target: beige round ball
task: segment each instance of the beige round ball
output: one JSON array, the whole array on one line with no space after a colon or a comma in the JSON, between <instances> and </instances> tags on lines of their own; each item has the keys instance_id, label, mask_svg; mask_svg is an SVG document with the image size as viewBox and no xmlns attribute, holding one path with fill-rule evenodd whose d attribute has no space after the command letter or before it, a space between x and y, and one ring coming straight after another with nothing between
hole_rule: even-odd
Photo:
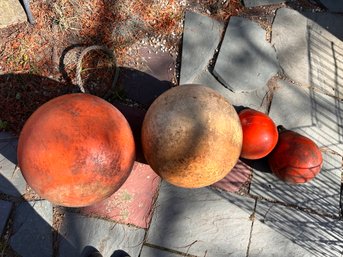
<instances>
[{"instance_id":1,"label":"beige round ball","mask_svg":"<svg viewBox=\"0 0 343 257\"><path fill-rule=\"evenodd\" d=\"M210 185L222 179L229 173L236 163L241 152L243 135L239 118L234 108L225 98L215 91L205 86L192 84L174 87L157 98L150 107L145 117L142 128L142 145L145 158L154 171L165 180L176 186L188 188L198 188Z\"/></svg>"}]
</instances>

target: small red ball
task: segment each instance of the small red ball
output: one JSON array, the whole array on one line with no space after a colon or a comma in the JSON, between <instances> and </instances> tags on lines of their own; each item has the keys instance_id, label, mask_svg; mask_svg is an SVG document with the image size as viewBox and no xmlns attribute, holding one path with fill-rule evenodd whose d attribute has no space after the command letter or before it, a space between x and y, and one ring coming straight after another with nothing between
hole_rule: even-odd
<instances>
[{"instance_id":1,"label":"small red ball","mask_svg":"<svg viewBox=\"0 0 343 257\"><path fill-rule=\"evenodd\" d=\"M251 109L245 109L240 112L239 115L243 131L243 144L241 153L241 157L247 159L259 159L264 157L268 155L273 149L277 143L278 139L278 132L275 124L271 118L267 115L261 112Z\"/></svg>"},{"instance_id":2,"label":"small red ball","mask_svg":"<svg viewBox=\"0 0 343 257\"><path fill-rule=\"evenodd\" d=\"M280 131L279 140L276 146L268 158L269 165L272 171L277 177L286 182L301 184L313 179L320 171L323 163L322 155L317 145L312 140L293 131L288 130Z\"/></svg>"}]
</instances>

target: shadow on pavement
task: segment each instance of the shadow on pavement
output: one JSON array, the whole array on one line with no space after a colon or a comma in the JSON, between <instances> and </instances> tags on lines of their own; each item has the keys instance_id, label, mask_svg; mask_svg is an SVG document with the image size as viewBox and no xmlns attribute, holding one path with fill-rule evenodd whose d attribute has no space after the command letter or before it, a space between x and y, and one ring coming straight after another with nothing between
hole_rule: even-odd
<instances>
[{"instance_id":1,"label":"shadow on pavement","mask_svg":"<svg viewBox=\"0 0 343 257\"><path fill-rule=\"evenodd\" d=\"M48 201L38 200L27 201L7 177L13 178L13 174L20 171L16 169L17 162L16 157L16 151L8 151L9 144L2 144L6 141L2 137L0 141L0 204L1 230L2 234L0 239L2 246L2 256L10 257L14 257L19 255L25 257L45 257L54 256L56 253L55 245L58 232L52 227L53 221L53 207ZM15 183L19 183L17 179ZM25 183L23 179L22 183Z\"/></svg>"}]
</instances>

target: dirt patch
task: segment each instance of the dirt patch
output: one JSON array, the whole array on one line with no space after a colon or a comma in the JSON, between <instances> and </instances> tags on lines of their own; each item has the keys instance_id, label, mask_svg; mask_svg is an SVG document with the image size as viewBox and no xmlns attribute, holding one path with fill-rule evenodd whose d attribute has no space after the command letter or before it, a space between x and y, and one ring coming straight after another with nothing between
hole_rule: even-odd
<instances>
[{"instance_id":1,"label":"dirt patch","mask_svg":"<svg viewBox=\"0 0 343 257\"><path fill-rule=\"evenodd\" d=\"M150 46L169 53L176 58L179 54L182 35L184 11L191 10L204 14L226 22L232 16L242 16L254 20L267 30L267 40L270 40L271 24L275 15L275 11L283 5L276 5L252 8L246 8L242 5L240 0L225 0L221 1L213 0L139 0L135 1L127 0L94 0L90 1L74 0L31 0L31 7L36 22L34 26L27 23L20 24L0 30L0 102L2 112L0 114L0 130L7 130L18 134L26 120L32 112L45 102L59 95L79 91L75 83L75 72L78 54L82 47L93 45L105 45L115 53L118 65L132 68L139 69L139 49L143 46ZM113 71L105 57L101 53L93 52L84 57L82 69L82 76L93 88L92 93L101 95L105 91L113 77ZM302 9L308 8L321 10L318 6L306 0L292 2L293 8ZM178 73L180 58L177 58L176 73Z\"/></svg>"}]
</instances>

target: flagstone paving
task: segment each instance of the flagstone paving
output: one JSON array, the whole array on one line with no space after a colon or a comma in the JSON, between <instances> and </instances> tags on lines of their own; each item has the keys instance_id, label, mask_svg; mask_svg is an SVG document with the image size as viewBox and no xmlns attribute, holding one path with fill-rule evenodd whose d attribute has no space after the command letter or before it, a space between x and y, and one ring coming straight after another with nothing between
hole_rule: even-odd
<instances>
[{"instance_id":1,"label":"flagstone paving","mask_svg":"<svg viewBox=\"0 0 343 257\"><path fill-rule=\"evenodd\" d=\"M10 245L13 249L16 252L22 256L28 257L45 256L52 256L53 250L53 236L52 231L53 215L52 204L47 201L36 201L34 202L23 202L16 206L13 217L12 234L10 241Z\"/></svg>"},{"instance_id":2,"label":"flagstone paving","mask_svg":"<svg viewBox=\"0 0 343 257\"><path fill-rule=\"evenodd\" d=\"M105 256L109 256L116 250L122 250L133 256L138 256L144 239L145 231L146 230L127 226L96 218L85 217L76 213L71 213L67 212L64 218L60 233L60 239L59 257L80 256L81 254L88 245L97 248Z\"/></svg>"},{"instance_id":3,"label":"flagstone paving","mask_svg":"<svg viewBox=\"0 0 343 257\"><path fill-rule=\"evenodd\" d=\"M24 257L73 257L82 255L91 247L97 248L106 257L117 256L126 252L132 257L168 257L185 256L196 257L245 256L324 256L341 257L343 252L343 226L341 204L341 187L343 146L342 141L342 76L343 34L340 30L343 19L339 11L339 2L320 0L331 12L301 12L283 7L278 9L272 27L271 44L266 41L265 32L259 25L245 17L231 17L226 25L207 16L187 11L185 17L181 57L180 84L205 84L220 93L239 110L244 107L254 108L269 114L276 124L296 131L314 140L321 149L324 159L323 169L315 179L303 185L290 185L279 180L270 172L266 160L254 161L240 160L231 172L222 180L209 187L197 189L186 189L175 187L161 180L145 162L140 145L141 127L146 109L156 97L172 86L172 77L175 60L173 56L143 47L138 53L144 57L142 71L122 67L119 82L125 95L141 105L139 109L135 105L127 106L116 101L112 103L123 112L129 122L134 134L137 147L137 160L129 178L115 194L101 202L85 208L61 208L28 194L26 183L17 165L16 151L17 138L7 133L0 133L0 222L1 244L6 244L6 250ZM254 1L244 0L245 5L250 7L280 3L284 1L263 0ZM137 81L146 87L137 87Z\"/></svg>"},{"instance_id":4,"label":"flagstone paving","mask_svg":"<svg viewBox=\"0 0 343 257\"><path fill-rule=\"evenodd\" d=\"M253 225L250 247L248 256L278 256L281 252L283 256L341 256L343 249L342 232L343 226L343 222L328 217L307 213L296 209L274 204L269 202L259 201L257 203L255 216L256 218Z\"/></svg>"},{"instance_id":5,"label":"flagstone paving","mask_svg":"<svg viewBox=\"0 0 343 257\"><path fill-rule=\"evenodd\" d=\"M249 234L251 227L251 221L249 217L252 212L248 213L214 193L209 188L193 189L184 189L175 187L166 183L162 183L153 219L147 234L147 243L198 256L213 256L222 257L231 255L239 257L245 257L249 240ZM255 203L252 199L243 199L251 206L252 211ZM232 195L231 197L234 198L240 197Z\"/></svg>"},{"instance_id":6,"label":"flagstone paving","mask_svg":"<svg viewBox=\"0 0 343 257\"><path fill-rule=\"evenodd\" d=\"M279 69L275 51L271 45L265 40L266 31L261 28L258 24L246 18L238 17L231 17L221 46L219 54L214 67L213 73L226 87L235 92L253 91L264 87L272 76L276 75Z\"/></svg>"}]
</instances>

